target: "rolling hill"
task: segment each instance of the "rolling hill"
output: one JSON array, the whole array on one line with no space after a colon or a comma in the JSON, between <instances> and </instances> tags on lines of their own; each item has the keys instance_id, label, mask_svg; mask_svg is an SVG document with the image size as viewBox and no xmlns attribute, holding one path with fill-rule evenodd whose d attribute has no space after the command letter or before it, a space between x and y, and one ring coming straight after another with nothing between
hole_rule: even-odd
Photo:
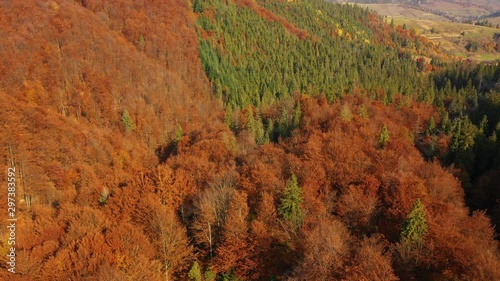
<instances>
[{"instance_id":1,"label":"rolling hill","mask_svg":"<svg viewBox=\"0 0 500 281\"><path fill-rule=\"evenodd\" d=\"M5 202L0 221L0 279L11 280L494 280L500 279L500 255L494 225L499 223L500 125L500 68L495 64L479 64L459 61L410 28L403 28L362 7L320 1L222 0L70 1L5 1L0 2L0 132L1 185L0 202ZM8 229L8 207L15 206L15 230Z\"/></svg>"}]
</instances>

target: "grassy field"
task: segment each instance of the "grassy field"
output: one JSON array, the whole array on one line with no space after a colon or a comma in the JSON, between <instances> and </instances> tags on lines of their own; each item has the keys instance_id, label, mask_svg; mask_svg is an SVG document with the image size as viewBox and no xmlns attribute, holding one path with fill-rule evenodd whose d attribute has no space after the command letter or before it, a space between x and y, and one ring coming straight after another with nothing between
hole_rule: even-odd
<instances>
[{"instance_id":1,"label":"grassy field","mask_svg":"<svg viewBox=\"0 0 500 281\"><path fill-rule=\"evenodd\" d=\"M445 12L452 16L458 17L459 18L463 17L476 16L482 16L489 15L491 12L484 7L480 7L471 5L464 4L454 3L443 1L433 1L427 4L420 4L421 7L436 11Z\"/></svg>"},{"instance_id":2,"label":"grassy field","mask_svg":"<svg viewBox=\"0 0 500 281\"><path fill-rule=\"evenodd\" d=\"M500 24L500 17L495 17L493 18L488 18L488 21L492 23L493 25Z\"/></svg>"},{"instance_id":3,"label":"grassy field","mask_svg":"<svg viewBox=\"0 0 500 281\"><path fill-rule=\"evenodd\" d=\"M432 13L430 13L404 5L398 4L356 4L364 7L368 7L369 9L374 11L382 15L394 18L419 19L437 21L451 21L446 18Z\"/></svg>"},{"instance_id":4,"label":"grassy field","mask_svg":"<svg viewBox=\"0 0 500 281\"><path fill-rule=\"evenodd\" d=\"M404 5L398 4L357 4L368 8L384 16L387 16L388 20L394 19L395 24L400 25L406 24L407 28L416 30L419 34L428 38L450 55L480 61L500 59L500 52L486 52L482 51L474 52L468 52L465 47L471 40L480 43L490 42L495 33L500 33L500 29L453 22L446 18L441 16ZM464 7L460 5L442 1L436 1L434 4L438 2L442 4L441 9L448 9L449 13L478 16L486 10L473 6L467 11L463 11ZM489 19L490 22L500 22L500 18Z\"/></svg>"},{"instance_id":5,"label":"grassy field","mask_svg":"<svg viewBox=\"0 0 500 281\"><path fill-rule=\"evenodd\" d=\"M482 6L486 8L490 11L493 11L500 10L500 1L496 0L472 0L474 1L466 0L462 0L458 1L455 1L462 3L473 2L473 4L478 6Z\"/></svg>"}]
</instances>

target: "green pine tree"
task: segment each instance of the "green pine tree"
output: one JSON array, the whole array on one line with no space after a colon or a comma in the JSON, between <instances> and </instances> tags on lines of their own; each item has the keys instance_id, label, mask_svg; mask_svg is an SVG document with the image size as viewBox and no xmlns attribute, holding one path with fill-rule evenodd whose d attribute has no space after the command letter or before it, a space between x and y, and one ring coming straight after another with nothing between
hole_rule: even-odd
<instances>
[{"instance_id":1,"label":"green pine tree","mask_svg":"<svg viewBox=\"0 0 500 281\"><path fill-rule=\"evenodd\" d=\"M260 145L268 143L269 141L265 132L265 130L262 118L260 114L258 112L257 115L254 121L254 136L256 143Z\"/></svg>"},{"instance_id":2,"label":"green pine tree","mask_svg":"<svg viewBox=\"0 0 500 281\"><path fill-rule=\"evenodd\" d=\"M427 126L426 134L429 135L433 134L434 131L436 127L435 121L433 117L431 115L431 117Z\"/></svg>"},{"instance_id":3,"label":"green pine tree","mask_svg":"<svg viewBox=\"0 0 500 281\"><path fill-rule=\"evenodd\" d=\"M177 145L181 139L184 134L182 127L178 124L177 127L175 134L174 143Z\"/></svg>"},{"instance_id":4,"label":"green pine tree","mask_svg":"<svg viewBox=\"0 0 500 281\"><path fill-rule=\"evenodd\" d=\"M297 227L302 223L303 219L303 212L301 208L302 198L302 192L300 187L298 184L297 178L293 173L291 178L287 181L285 191L282 199L281 204L278 209L280 215L286 220L290 222Z\"/></svg>"},{"instance_id":5,"label":"green pine tree","mask_svg":"<svg viewBox=\"0 0 500 281\"><path fill-rule=\"evenodd\" d=\"M378 140L378 144L380 148L384 148L389 141L389 132L387 127L384 123L384 125L380 133Z\"/></svg>"},{"instance_id":6,"label":"green pine tree","mask_svg":"<svg viewBox=\"0 0 500 281\"><path fill-rule=\"evenodd\" d=\"M292 128L295 129L299 127L302 113L301 112L300 102L299 104L298 102L294 109L293 117L292 122Z\"/></svg>"},{"instance_id":7,"label":"green pine tree","mask_svg":"<svg viewBox=\"0 0 500 281\"><path fill-rule=\"evenodd\" d=\"M246 118L245 129L254 136L255 136L256 126L255 122L256 123L252 108L253 107L248 107L248 112L247 110Z\"/></svg>"},{"instance_id":8,"label":"green pine tree","mask_svg":"<svg viewBox=\"0 0 500 281\"><path fill-rule=\"evenodd\" d=\"M281 108L281 112L280 116L278 120L278 127L279 135L284 138L290 136L291 130L291 126L290 126L288 110L287 111L286 107Z\"/></svg>"},{"instance_id":9,"label":"green pine tree","mask_svg":"<svg viewBox=\"0 0 500 281\"><path fill-rule=\"evenodd\" d=\"M441 118L441 122L440 126L443 131L448 134L450 132L451 122L449 117L449 113L446 111L444 111Z\"/></svg>"},{"instance_id":10,"label":"green pine tree","mask_svg":"<svg viewBox=\"0 0 500 281\"><path fill-rule=\"evenodd\" d=\"M365 119L369 119L369 116L367 108L363 105L361 105L360 109L359 107L359 111L358 115L362 118Z\"/></svg>"},{"instance_id":11,"label":"green pine tree","mask_svg":"<svg viewBox=\"0 0 500 281\"><path fill-rule=\"evenodd\" d=\"M216 274L209 268L205 271L204 275L205 281L214 281L216 277Z\"/></svg>"},{"instance_id":12,"label":"green pine tree","mask_svg":"<svg viewBox=\"0 0 500 281\"><path fill-rule=\"evenodd\" d=\"M341 107L340 112L340 118L344 121L348 122L352 120L353 117L349 105L345 104Z\"/></svg>"},{"instance_id":13,"label":"green pine tree","mask_svg":"<svg viewBox=\"0 0 500 281\"><path fill-rule=\"evenodd\" d=\"M135 129L134 123L128 111L127 110L123 110L121 121L126 133L129 133Z\"/></svg>"},{"instance_id":14,"label":"green pine tree","mask_svg":"<svg viewBox=\"0 0 500 281\"><path fill-rule=\"evenodd\" d=\"M202 276L201 269L197 261L195 261L192 266L188 273L188 276L189 280L196 281L200 281L202 280Z\"/></svg>"},{"instance_id":15,"label":"green pine tree","mask_svg":"<svg viewBox=\"0 0 500 281\"><path fill-rule=\"evenodd\" d=\"M423 242L423 238L427 231L428 225L427 227L425 207L419 198L414 203L412 208L406 219L402 224L401 237L401 241L406 247L413 248L421 248Z\"/></svg>"},{"instance_id":16,"label":"green pine tree","mask_svg":"<svg viewBox=\"0 0 500 281\"><path fill-rule=\"evenodd\" d=\"M138 40L138 47L140 50L144 50L145 44L145 40L142 34L140 34Z\"/></svg>"}]
</instances>

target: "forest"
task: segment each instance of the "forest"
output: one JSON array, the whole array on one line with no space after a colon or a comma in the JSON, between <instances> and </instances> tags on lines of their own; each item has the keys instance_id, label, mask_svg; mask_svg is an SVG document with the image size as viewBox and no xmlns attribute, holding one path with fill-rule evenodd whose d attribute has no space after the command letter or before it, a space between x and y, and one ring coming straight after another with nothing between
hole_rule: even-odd
<instances>
[{"instance_id":1,"label":"forest","mask_svg":"<svg viewBox=\"0 0 500 281\"><path fill-rule=\"evenodd\" d=\"M447 55L416 31L387 21L382 17L357 5L334 4L319 0L117 0L0 0L0 203L0 280L9 280L395 280L500 280L500 139L500 67L498 62L476 63ZM15 245L12 244L8 207L15 200ZM14 248L15 272L9 263Z\"/></svg>"}]
</instances>

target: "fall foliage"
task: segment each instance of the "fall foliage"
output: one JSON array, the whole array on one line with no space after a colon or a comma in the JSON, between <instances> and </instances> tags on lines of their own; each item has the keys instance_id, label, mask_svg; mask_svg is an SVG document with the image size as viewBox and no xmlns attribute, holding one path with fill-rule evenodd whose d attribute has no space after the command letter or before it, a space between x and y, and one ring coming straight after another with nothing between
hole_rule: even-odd
<instances>
[{"instance_id":1,"label":"fall foliage","mask_svg":"<svg viewBox=\"0 0 500 281\"><path fill-rule=\"evenodd\" d=\"M438 63L421 70L414 55L446 60L433 45L409 31L390 27L377 15L355 6L334 5L317 0L305 1L182 1L5 0L0 2L0 171L16 167L16 274L8 271L7 211L0 207L0 280L490 280L500 279L500 251L493 222L498 223L499 115L498 66ZM8 202L6 188L1 188L0 202ZM1 171L0 184L7 187L7 173Z\"/></svg>"}]
</instances>

